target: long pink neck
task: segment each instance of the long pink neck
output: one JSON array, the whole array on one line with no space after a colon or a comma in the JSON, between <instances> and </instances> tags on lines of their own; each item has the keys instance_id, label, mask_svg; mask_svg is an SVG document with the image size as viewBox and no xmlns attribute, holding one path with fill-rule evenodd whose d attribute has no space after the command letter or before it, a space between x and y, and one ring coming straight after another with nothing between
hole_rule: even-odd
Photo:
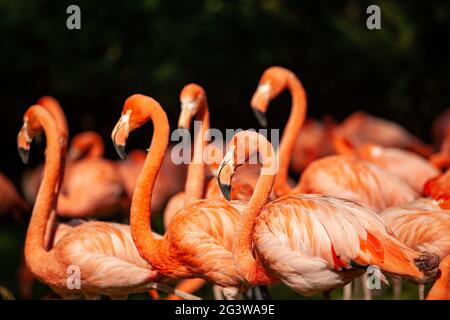
<instances>
[{"instance_id":1,"label":"long pink neck","mask_svg":"<svg viewBox=\"0 0 450 320\"><path fill-rule=\"evenodd\" d=\"M49 112L56 122L56 126L58 131L58 140L60 141L62 149L61 151L62 153L61 165L64 166L66 165L66 158L68 139L69 132L67 120L64 112L61 106L58 101L54 98L50 96L43 96L38 100L38 104L40 105ZM47 248L51 248L50 247L52 240L51 236L53 227L56 220L56 211L52 211L47 224L47 236L45 240ZM62 168L60 173L58 186L61 186L63 182L64 178L64 168Z\"/></svg>"},{"instance_id":2,"label":"long pink neck","mask_svg":"<svg viewBox=\"0 0 450 320\"><path fill-rule=\"evenodd\" d=\"M184 204L187 205L195 201L203 198L204 194L206 174L203 156L204 150L206 149L208 141L206 136L210 127L209 118L209 111L206 97L201 103L200 109L196 117L196 121L201 121L200 130L194 130L194 136L193 155L192 160L188 167L187 176L185 187L185 197Z\"/></svg>"},{"instance_id":3,"label":"long pink neck","mask_svg":"<svg viewBox=\"0 0 450 320\"><path fill-rule=\"evenodd\" d=\"M266 270L258 258L255 259L253 252L253 236L257 218L265 204L269 198L275 178L275 174L261 174L258 180L251 198L245 211L242 216L234 238L232 249L234 261L237 270L245 279L250 285L259 285L268 284L276 282ZM263 146L260 140L257 148L267 148L267 146ZM260 171L263 173L265 168L264 164Z\"/></svg>"},{"instance_id":4,"label":"long pink neck","mask_svg":"<svg viewBox=\"0 0 450 320\"><path fill-rule=\"evenodd\" d=\"M41 269L41 265L46 265L48 261L52 261L52 252L47 250L47 242L50 237L48 234L52 228L48 223L54 215L59 188L58 189L59 180L63 170L62 152L62 148L58 133L57 127L53 118L47 111L40 107L34 109L36 118L41 124L45 133L47 144L44 171L44 175L39 189L26 236L25 245L25 255L27 264L34 275L41 277L46 271Z\"/></svg>"},{"instance_id":5,"label":"long pink neck","mask_svg":"<svg viewBox=\"0 0 450 320\"><path fill-rule=\"evenodd\" d=\"M130 223L132 236L135 244L141 256L152 265L152 267L161 272L168 271L168 267L177 267L170 257L170 250L165 239L156 239L152 232L151 225L151 199L156 178L159 171L168 145L169 133L169 126L167 117L161 106L154 99L149 100L145 100L141 103L153 104L153 108L148 108L149 112L146 116L153 121L154 128L152 142L136 185L132 200L130 215Z\"/></svg>"},{"instance_id":6,"label":"long pink neck","mask_svg":"<svg viewBox=\"0 0 450 320\"><path fill-rule=\"evenodd\" d=\"M288 183L289 166L294 149L295 143L305 119L307 104L306 93L300 81L294 74L288 76L287 83L287 87L291 94L292 98L292 103L291 112L283 133L279 149L279 170L276 177L274 185L274 190L277 196L288 194L295 192L295 188L290 187Z\"/></svg>"}]
</instances>

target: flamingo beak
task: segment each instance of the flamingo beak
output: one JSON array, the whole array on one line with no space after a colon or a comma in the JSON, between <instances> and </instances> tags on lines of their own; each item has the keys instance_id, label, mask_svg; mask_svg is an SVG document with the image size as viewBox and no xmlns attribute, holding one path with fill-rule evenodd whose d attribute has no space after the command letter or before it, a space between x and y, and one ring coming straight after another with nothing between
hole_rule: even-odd
<instances>
[{"instance_id":1,"label":"flamingo beak","mask_svg":"<svg viewBox=\"0 0 450 320\"><path fill-rule=\"evenodd\" d=\"M267 127L267 118L265 113L255 108L252 108L252 109L257 120L260 125L261 126L265 128Z\"/></svg>"},{"instance_id":2,"label":"flamingo beak","mask_svg":"<svg viewBox=\"0 0 450 320\"><path fill-rule=\"evenodd\" d=\"M17 141L18 151L21 159L24 164L28 164L29 159L29 155L30 145L32 141L32 139L28 131L28 125L26 121L25 121L17 137Z\"/></svg>"},{"instance_id":3,"label":"flamingo beak","mask_svg":"<svg viewBox=\"0 0 450 320\"><path fill-rule=\"evenodd\" d=\"M130 112L126 112L128 113L123 114L117 123L112 132L111 137L116 151L121 159L125 160L127 156L126 153L126 141L128 137L129 133L129 128Z\"/></svg>"},{"instance_id":4,"label":"flamingo beak","mask_svg":"<svg viewBox=\"0 0 450 320\"><path fill-rule=\"evenodd\" d=\"M217 176L219 187L225 199L229 201L231 200L231 184L232 178L234 174L235 168L233 161L234 155L234 149L230 149L227 153L219 166L217 173Z\"/></svg>"},{"instance_id":5,"label":"flamingo beak","mask_svg":"<svg viewBox=\"0 0 450 320\"><path fill-rule=\"evenodd\" d=\"M182 103L181 106L181 111L178 122L178 128L181 129L185 129L189 130L191 123L193 118L197 112L197 102L195 101L190 101L192 102Z\"/></svg>"},{"instance_id":6,"label":"flamingo beak","mask_svg":"<svg viewBox=\"0 0 450 320\"><path fill-rule=\"evenodd\" d=\"M269 83L265 83L258 86L256 91L253 96L250 104L259 123L263 127L267 127L267 119L265 113L270 101L270 97L271 87Z\"/></svg>"}]
</instances>

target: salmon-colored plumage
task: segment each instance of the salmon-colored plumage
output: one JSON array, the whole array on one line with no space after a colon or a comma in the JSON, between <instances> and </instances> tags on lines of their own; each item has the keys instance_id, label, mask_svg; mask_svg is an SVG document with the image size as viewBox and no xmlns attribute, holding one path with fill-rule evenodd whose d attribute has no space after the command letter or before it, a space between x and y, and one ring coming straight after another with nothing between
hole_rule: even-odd
<instances>
[{"instance_id":1,"label":"salmon-colored plumage","mask_svg":"<svg viewBox=\"0 0 450 320\"><path fill-rule=\"evenodd\" d=\"M439 270L436 282L428 293L427 300L450 300L450 256L448 256L442 260L439 266Z\"/></svg>"},{"instance_id":2,"label":"salmon-colored plumage","mask_svg":"<svg viewBox=\"0 0 450 320\"><path fill-rule=\"evenodd\" d=\"M442 259L446 256L450 254L450 211L444 211L439 208L431 209L418 206L400 206L386 209L380 213L381 218L390 228L399 240L415 250L427 252L435 254Z\"/></svg>"},{"instance_id":3,"label":"salmon-colored plumage","mask_svg":"<svg viewBox=\"0 0 450 320\"><path fill-rule=\"evenodd\" d=\"M413 152L397 148L389 147L383 147L379 145L371 144L365 144L358 148L353 148L350 142L345 143L340 141L342 137L335 136L335 143L338 153L343 154L352 154L363 160L370 162L398 176L409 185L418 193L422 193L425 182L440 174L439 170L430 162L425 158Z\"/></svg>"},{"instance_id":4,"label":"salmon-colored plumage","mask_svg":"<svg viewBox=\"0 0 450 320\"><path fill-rule=\"evenodd\" d=\"M396 123L391 121L370 115L364 112L358 111L349 116L338 126L337 130L339 134L348 139L355 148L357 148L367 143L371 143L385 147L391 147L409 150L420 154L424 156L429 156L432 151L432 147L425 144L418 138Z\"/></svg>"},{"instance_id":5,"label":"salmon-colored plumage","mask_svg":"<svg viewBox=\"0 0 450 320\"><path fill-rule=\"evenodd\" d=\"M427 181L424 186L423 192L425 196L428 196L438 201L441 208L444 209L450 209L450 170L448 170L442 174Z\"/></svg>"},{"instance_id":6,"label":"salmon-colored plumage","mask_svg":"<svg viewBox=\"0 0 450 320\"><path fill-rule=\"evenodd\" d=\"M300 193L315 193L334 196L354 201L376 212L378 212L388 207L403 204L412 201L420 195L406 183L395 175L369 162L361 160L352 155L336 155L320 159L312 163L302 174L299 187Z\"/></svg>"},{"instance_id":7,"label":"salmon-colored plumage","mask_svg":"<svg viewBox=\"0 0 450 320\"><path fill-rule=\"evenodd\" d=\"M328 116L323 122L310 118L306 120L296 140L291 160L291 168L294 172L299 174L303 170L313 161L320 158L334 154L335 152L331 137L332 128L333 124L331 119Z\"/></svg>"}]
</instances>

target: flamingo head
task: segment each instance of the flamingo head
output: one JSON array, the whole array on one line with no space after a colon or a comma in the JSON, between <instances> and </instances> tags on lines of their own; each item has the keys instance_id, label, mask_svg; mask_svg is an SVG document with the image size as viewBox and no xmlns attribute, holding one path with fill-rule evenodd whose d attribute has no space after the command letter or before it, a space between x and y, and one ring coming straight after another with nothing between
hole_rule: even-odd
<instances>
[{"instance_id":1,"label":"flamingo head","mask_svg":"<svg viewBox=\"0 0 450 320\"><path fill-rule=\"evenodd\" d=\"M112 141L118 154L122 160L126 159L126 142L130 133L141 126L150 119L151 119L156 109L162 109L158 102L151 98L140 94L135 94L126 99L120 118L111 133Z\"/></svg>"},{"instance_id":2,"label":"flamingo head","mask_svg":"<svg viewBox=\"0 0 450 320\"><path fill-rule=\"evenodd\" d=\"M267 69L265 71L261 77L257 88L253 96L250 104L254 112L257 119L261 126L266 127L267 125L267 120L265 114L267 110L269 104L271 100L275 98L286 88L288 78L293 74L288 70L281 67L274 66Z\"/></svg>"},{"instance_id":3,"label":"flamingo head","mask_svg":"<svg viewBox=\"0 0 450 320\"><path fill-rule=\"evenodd\" d=\"M261 171L261 175L273 175L276 173L277 163L272 145L267 140L263 135L253 131L247 130L245 131L241 131L234 135L229 144L228 149L217 171L217 175L218 183L222 193L227 200L231 200L231 182L236 169L240 166L246 163L253 164L257 164L259 160L262 165Z\"/></svg>"},{"instance_id":4,"label":"flamingo head","mask_svg":"<svg viewBox=\"0 0 450 320\"><path fill-rule=\"evenodd\" d=\"M180 93L181 111L178 122L178 127L181 129L189 129L193 118L201 111L205 101L206 101L206 94L203 88L196 84L192 83L185 86Z\"/></svg>"},{"instance_id":5,"label":"flamingo head","mask_svg":"<svg viewBox=\"0 0 450 320\"><path fill-rule=\"evenodd\" d=\"M33 105L26 111L23 117L23 124L21 128L17 137L17 141L18 151L22 161L24 164L28 164L29 158L29 154L30 146L35 136L41 134L43 128L41 123L36 119L35 115L37 110L47 113L51 117L52 117L49 112L39 105Z\"/></svg>"}]
</instances>

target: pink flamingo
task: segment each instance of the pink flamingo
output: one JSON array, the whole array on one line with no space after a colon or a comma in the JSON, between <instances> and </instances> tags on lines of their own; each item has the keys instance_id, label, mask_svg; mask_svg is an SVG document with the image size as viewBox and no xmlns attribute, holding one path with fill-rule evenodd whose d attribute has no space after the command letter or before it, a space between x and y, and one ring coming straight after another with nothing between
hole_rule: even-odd
<instances>
[{"instance_id":1,"label":"pink flamingo","mask_svg":"<svg viewBox=\"0 0 450 320\"><path fill-rule=\"evenodd\" d=\"M27 162L30 145L34 136L44 130L47 143L44 177L40 187L30 222L25 243L25 258L27 267L36 278L50 286L54 292L65 298L72 298L83 294L87 298L95 298L102 294L107 295L112 298L123 298L130 293L147 291L150 283L158 279L157 272L151 269L149 264L141 258L132 240L129 227L121 224L98 222L86 222L70 229L62 237L53 247L47 248L52 231L52 216L55 209L62 173L64 169L64 148L61 142L62 135L58 132L55 120L50 113L39 105L35 105L30 107L24 115L24 123L17 137L19 152L23 160ZM82 288L76 287L69 289L67 283L68 271L71 266L78 268Z\"/></svg>"},{"instance_id":2,"label":"pink flamingo","mask_svg":"<svg viewBox=\"0 0 450 320\"><path fill-rule=\"evenodd\" d=\"M278 196L290 194L305 193L315 193L343 198L354 201L377 212L394 205L410 202L420 196L409 185L393 174L373 164L350 155L333 155L313 161L303 172L299 183L293 187L287 182L289 165L296 139L301 129L306 113L306 93L299 79L289 70L279 67L271 67L264 72L251 102L251 106L259 118L263 117L271 100L287 88L292 96L292 103L290 116L284 130L279 149L279 157L280 161L279 168L274 185L275 192Z\"/></svg>"},{"instance_id":3,"label":"pink flamingo","mask_svg":"<svg viewBox=\"0 0 450 320\"><path fill-rule=\"evenodd\" d=\"M235 207L223 200L217 199L200 200L182 208L174 215L169 224L165 234L162 238L156 238L151 231L151 201L155 180L168 144L169 130L167 115L157 101L149 97L137 94L128 98L124 105L121 117L112 133L112 138L118 154L123 158L125 154L125 144L130 132L151 120L154 126L152 142L134 192L130 215L130 222L133 239L142 257L149 262L158 273L171 279L201 278L224 288L223 292L226 298L235 298L239 292L246 290L246 285L241 276L235 271L231 250L231 246L237 224L244 204L237 200Z\"/></svg>"},{"instance_id":4,"label":"pink flamingo","mask_svg":"<svg viewBox=\"0 0 450 320\"><path fill-rule=\"evenodd\" d=\"M438 263L438 258L433 255L414 251L397 240L380 218L373 212L347 200L327 196L298 194L281 197L271 202L266 202L275 179L276 165L276 158L270 143L262 136L252 131L244 131L235 135L221 164L218 175L219 183L225 196L229 195L233 173L236 167L248 160L250 146L258 150L263 167L255 191L240 217L240 221L233 243L233 258L238 272L251 285L257 285L275 277L294 290L304 295L311 295L317 292L325 292L344 285L363 273L364 268L370 265L379 266L382 271L414 278L419 281L427 281L434 276ZM245 159L239 158L236 152L241 144L246 146Z\"/></svg>"}]
</instances>

